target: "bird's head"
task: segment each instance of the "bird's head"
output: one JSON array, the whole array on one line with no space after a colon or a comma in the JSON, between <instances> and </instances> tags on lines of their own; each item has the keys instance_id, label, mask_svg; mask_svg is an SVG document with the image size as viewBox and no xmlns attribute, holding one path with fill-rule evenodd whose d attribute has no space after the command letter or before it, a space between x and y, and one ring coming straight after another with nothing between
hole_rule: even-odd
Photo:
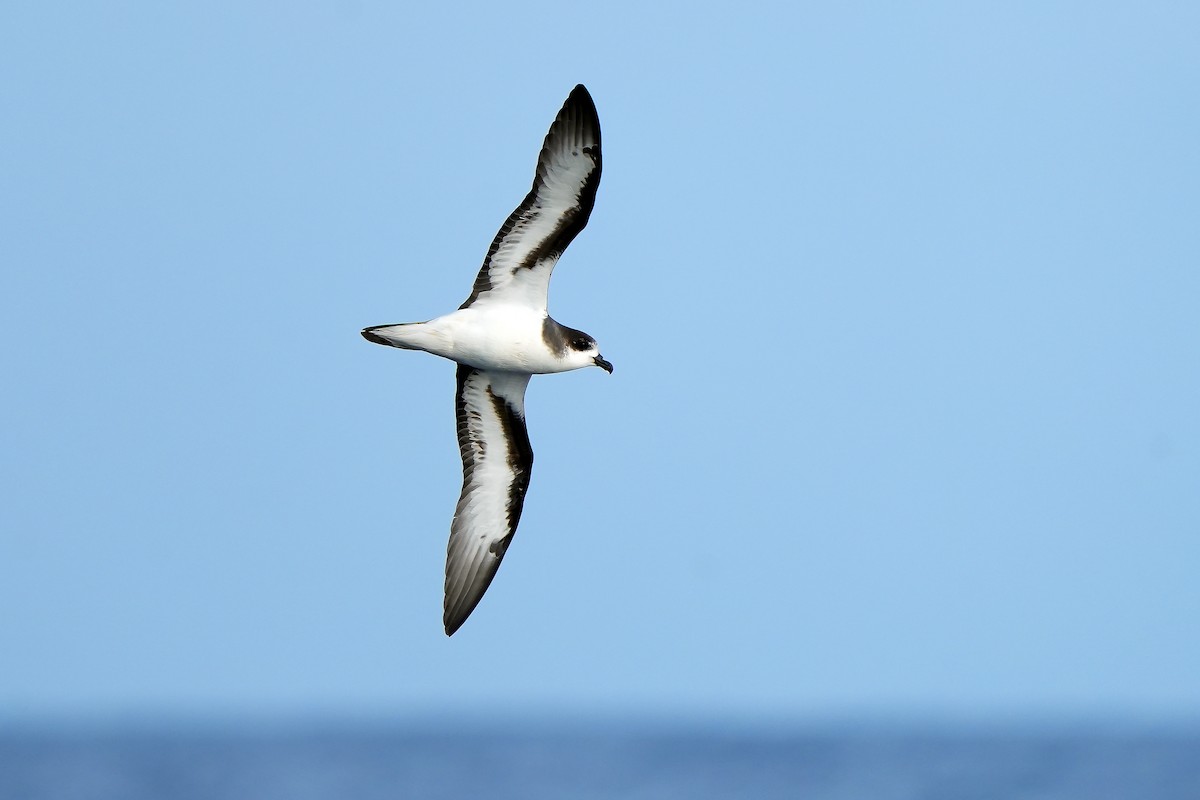
<instances>
[{"instance_id":1,"label":"bird's head","mask_svg":"<svg viewBox=\"0 0 1200 800\"><path fill-rule=\"evenodd\" d=\"M611 374L613 370L613 365L601 356L597 343L590 335L580 332L573 332L567 342L567 351L566 356L569 361L579 367L598 366Z\"/></svg>"},{"instance_id":2,"label":"bird's head","mask_svg":"<svg viewBox=\"0 0 1200 800\"><path fill-rule=\"evenodd\" d=\"M556 355L565 370L570 370L593 366L598 366L611 374L614 366L601 356L597 343L593 337L582 331L561 325L547 316L544 320L542 332L544 342Z\"/></svg>"}]
</instances>

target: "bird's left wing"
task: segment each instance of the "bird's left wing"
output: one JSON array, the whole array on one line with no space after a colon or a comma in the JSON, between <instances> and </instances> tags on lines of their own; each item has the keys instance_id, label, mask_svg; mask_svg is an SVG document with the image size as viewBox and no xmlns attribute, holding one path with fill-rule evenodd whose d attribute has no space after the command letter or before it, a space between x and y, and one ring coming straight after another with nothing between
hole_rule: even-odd
<instances>
[{"instance_id":1,"label":"bird's left wing","mask_svg":"<svg viewBox=\"0 0 1200 800\"><path fill-rule=\"evenodd\" d=\"M463 486L453 519L447 553L444 610L444 622L447 635L453 634L471 614L492 581L516 529L530 479L533 457L524 417L524 394L531 375L481 370L460 364L457 373L456 411L458 440L463 463Z\"/></svg>"}]
</instances>

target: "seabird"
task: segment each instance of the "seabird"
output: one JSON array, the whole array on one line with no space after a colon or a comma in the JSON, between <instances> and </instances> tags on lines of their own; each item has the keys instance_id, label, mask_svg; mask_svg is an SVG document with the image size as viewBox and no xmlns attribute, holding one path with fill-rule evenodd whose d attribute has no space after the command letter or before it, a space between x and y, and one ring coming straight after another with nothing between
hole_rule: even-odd
<instances>
[{"instance_id":1,"label":"seabird","mask_svg":"<svg viewBox=\"0 0 1200 800\"><path fill-rule=\"evenodd\" d=\"M551 125L540 153L531 190L501 226L490 247L467 300L455 311L428 321L367 327L360 333L370 342L404 349L425 351L457 362L456 418L459 447L463 465L463 485L451 525L446 564L444 616L445 634L452 635L474 610L494 577L517 528L534 460L525 421L524 394L531 376L597 366L611 373L613 365L602 357L594 337L556 322L547 312L548 285L553 268L568 245L585 226L593 208L601 174L601 133L595 104L584 85L576 85Z\"/></svg>"}]
</instances>

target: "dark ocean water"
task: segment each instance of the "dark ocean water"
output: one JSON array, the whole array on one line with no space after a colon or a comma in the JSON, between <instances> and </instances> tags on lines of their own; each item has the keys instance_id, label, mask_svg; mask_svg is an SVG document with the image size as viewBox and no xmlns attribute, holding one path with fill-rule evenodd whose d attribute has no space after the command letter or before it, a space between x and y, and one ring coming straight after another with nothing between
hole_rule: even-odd
<instances>
[{"instance_id":1,"label":"dark ocean water","mask_svg":"<svg viewBox=\"0 0 1200 800\"><path fill-rule=\"evenodd\" d=\"M0 729L0 800L229 800L423 798L487 798L531 800L573 798L805 798L811 800L979 800L1014 798L1026 800L1200 800L1200 729L997 730L924 728L736 729L604 725L568 727L492 724L485 729L463 724L462 729L373 725L217 726L66 729L42 726Z\"/></svg>"}]
</instances>

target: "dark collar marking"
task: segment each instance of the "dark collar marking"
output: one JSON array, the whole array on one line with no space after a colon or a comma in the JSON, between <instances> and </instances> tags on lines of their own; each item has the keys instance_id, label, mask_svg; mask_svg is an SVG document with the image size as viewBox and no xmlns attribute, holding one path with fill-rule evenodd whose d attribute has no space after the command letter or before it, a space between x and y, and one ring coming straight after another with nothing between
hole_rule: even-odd
<instances>
[{"instance_id":1,"label":"dark collar marking","mask_svg":"<svg viewBox=\"0 0 1200 800\"><path fill-rule=\"evenodd\" d=\"M543 340L547 346L555 355L562 357L567 351L571 331L548 316L543 320L542 335Z\"/></svg>"}]
</instances>

